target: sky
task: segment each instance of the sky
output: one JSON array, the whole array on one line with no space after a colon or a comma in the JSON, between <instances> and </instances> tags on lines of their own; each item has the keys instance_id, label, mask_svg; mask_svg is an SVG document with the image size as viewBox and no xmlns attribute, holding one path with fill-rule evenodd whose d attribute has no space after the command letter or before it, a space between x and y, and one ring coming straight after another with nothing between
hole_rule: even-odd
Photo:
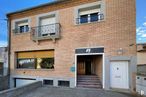
<instances>
[{"instance_id":1,"label":"sky","mask_svg":"<svg viewBox=\"0 0 146 97\"><path fill-rule=\"evenodd\" d=\"M136 21L137 28L136 30L137 34L137 43L146 43L146 0L135 0L137 1L136 4L136 8L137 20L136 18L137 22Z\"/></svg>"},{"instance_id":2,"label":"sky","mask_svg":"<svg viewBox=\"0 0 146 97\"><path fill-rule=\"evenodd\" d=\"M6 19L6 13L12 12L26 8L32 7L35 6L49 2L51 2L54 0L0 0L0 47L2 46L6 46L7 44L7 22L4 20L2 19ZM136 0L136 14L137 14L136 25L137 29L136 27L137 39L137 43L146 43L146 0Z\"/></svg>"}]
</instances>

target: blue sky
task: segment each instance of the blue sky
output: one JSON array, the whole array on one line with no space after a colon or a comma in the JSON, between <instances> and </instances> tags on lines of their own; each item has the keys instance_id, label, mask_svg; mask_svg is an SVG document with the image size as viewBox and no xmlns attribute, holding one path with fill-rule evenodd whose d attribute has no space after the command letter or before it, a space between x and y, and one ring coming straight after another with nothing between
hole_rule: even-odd
<instances>
[{"instance_id":1,"label":"blue sky","mask_svg":"<svg viewBox=\"0 0 146 97\"><path fill-rule=\"evenodd\" d=\"M136 12L137 16L137 24L136 22L137 26L137 31L136 29L137 35L137 41L138 43L142 43L145 42L146 44L146 0L136 0L137 2L137 14Z\"/></svg>"},{"instance_id":2,"label":"blue sky","mask_svg":"<svg viewBox=\"0 0 146 97\"><path fill-rule=\"evenodd\" d=\"M1 20L6 18L5 15L6 13L11 12L22 9L27 8L41 4L48 2L54 1L52 0L0 0L0 46L6 46L7 44L7 30L6 32L7 26L6 22L7 21ZM136 30L137 34L137 43L141 43L146 42L146 0L135 0L137 1L136 5L137 5L137 31Z\"/></svg>"}]
</instances>

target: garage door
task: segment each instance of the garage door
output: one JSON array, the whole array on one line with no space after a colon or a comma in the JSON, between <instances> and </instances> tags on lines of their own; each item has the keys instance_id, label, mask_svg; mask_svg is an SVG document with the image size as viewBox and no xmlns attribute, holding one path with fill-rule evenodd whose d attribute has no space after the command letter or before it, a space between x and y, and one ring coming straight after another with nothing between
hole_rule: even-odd
<instances>
[{"instance_id":1,"label":"garage door","mask_svg":"<svg viewBox=\"0 0 146 97\"><path fill-rule=\"evenodd\" d=\"M129 78L128 74L129 76L128 69L128 61L120 61L116 62L111 62L110 74L111 88L116 88L125 89L129 89Z\"/></svg>"},{"instance_id":2,"label":"garage door","mask_svg":"<svg viewBox=\"0 0 146 97\"><path fill-rule=\"evenodd\" d=\"M34 82L36 82L36 80L32 79L26 79L16 78L15 81L15 87L19 87L24 86L30 84Z\"/></svg>"}]
</instances>

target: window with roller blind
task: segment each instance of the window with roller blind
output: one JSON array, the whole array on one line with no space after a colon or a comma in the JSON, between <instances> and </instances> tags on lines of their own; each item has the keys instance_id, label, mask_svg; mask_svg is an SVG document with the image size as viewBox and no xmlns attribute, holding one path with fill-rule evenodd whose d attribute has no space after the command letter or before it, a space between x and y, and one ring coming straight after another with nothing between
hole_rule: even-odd
<instances>
[{"instance_id":1,"label":"window with roller blind","mask_svg":"<svg viewBox=\"0 0 146 97\"><path fill-rule=\"evenodd\" d=\"M101 0L98 0L98 1L91 3L83 4L75 7L75 14L74 14L76 22L75 20L75 24L81 24L88 23L97 22L104 21L105 19L105 12L106 14L105 10L106 4L105 6L105 1Z\"/></svg>"},{"instance_id":2,"label":"window with roller blind","mask_svg":"<svg viewBox=\"0 0 146 97\"><path fill-rule=\"evenodd\" d=\"M17 54L17 69L54 69L54 50L50 50L48 51L34 51L30 52L32 51L28 52L19 52L15 53Z\"/></svg>"},{"instance_id":3,"label":"window with roller blind","mask_svg":"<svg viewBox=\"0 0 146 97\"><path fill-rule=\"evenodd\" d=\"M19 21L15 23L15 33L24 33L29 32L29 27L28 20L22 20L24 21Z\"/></svg>"},{"instance_id":4,"label":"window with roller blind","mask_svg":"<svg viewBox=\"0 0 146 97\"><path fill-rule=\"evenodd\" d=\"M80 24L84 23L88 23L98 21L100 20L100 5L95 5L97 6L93 6L85 8L79 9L79 20L78 20Z\"/></svg>"},{"instance_id":5,"label":"window with roller blind","mask_svg":"<svg viewBox=\"0 0 146 97\"><path fill-rule=\"evenodd\" d=\"M56 22L55 14L52 14L52 15L40 17L39 19L39 23L40 29L39 27L40 34L39 32L40 36L44 36L55 35L56 31L55 27L56 25L55 26Z\"/></svg>"}]
</instances>

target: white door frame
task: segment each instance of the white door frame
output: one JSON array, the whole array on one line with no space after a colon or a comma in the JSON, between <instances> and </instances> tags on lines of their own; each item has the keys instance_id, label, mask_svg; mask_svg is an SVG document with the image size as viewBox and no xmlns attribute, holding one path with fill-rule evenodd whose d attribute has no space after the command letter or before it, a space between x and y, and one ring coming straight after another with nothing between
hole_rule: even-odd
<instances>
[{"instance_id":1,"label":"white door frame","mask_svg":"<svg viewBox=\"0 0 146 97\"><path fill-rule=\"evenodd\" d=\"M102 67L102 80L103 86L102 84L103 88L102 86L103 90L105 87L105 64L104 60L105 62L104 53L83 53L81 54L75 54L75 88L77 85L77 56L82 55L102 55L102 64L103 62Z\"/></svg>"}]
</instances>

